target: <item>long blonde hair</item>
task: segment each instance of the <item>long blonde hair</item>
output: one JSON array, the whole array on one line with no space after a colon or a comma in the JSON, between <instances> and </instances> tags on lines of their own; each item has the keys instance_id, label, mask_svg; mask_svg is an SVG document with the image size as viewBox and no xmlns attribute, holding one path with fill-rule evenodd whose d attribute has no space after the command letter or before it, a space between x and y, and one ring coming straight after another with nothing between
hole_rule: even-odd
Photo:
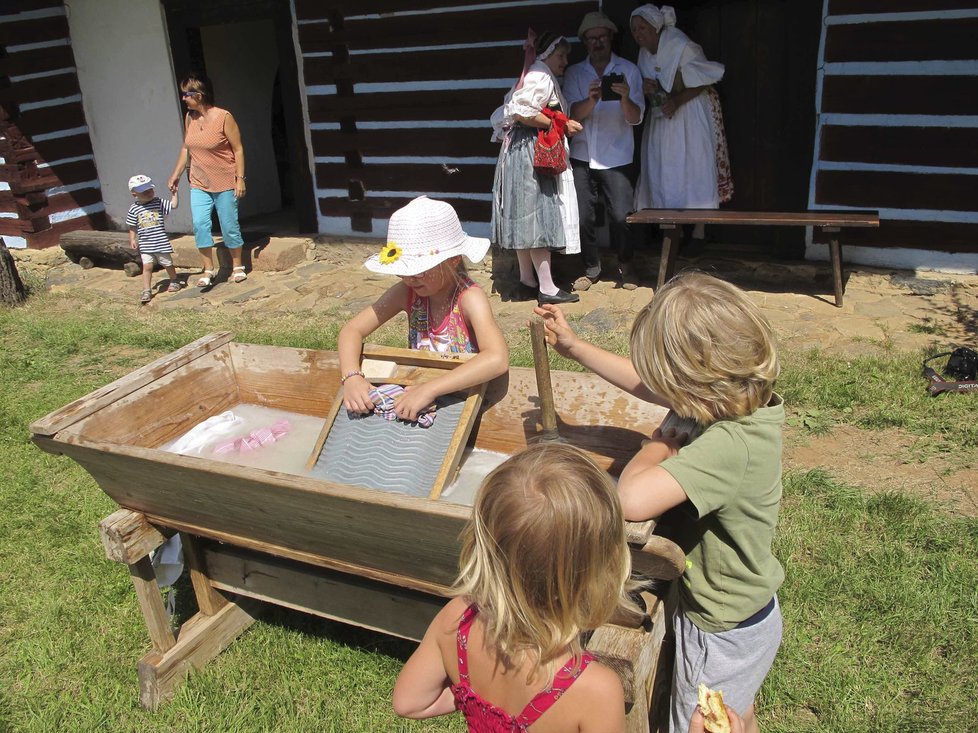
<instances>
[{"instance_id":1,"label":"long blonde hair","mask_svg":"<svg viewBox=\"0 0 978 733\"><path fill-rule=\"evenodd\" d=\"M736 286L701 272L683 272L669 281L635 319L630 336L631 360L642 381L653 391L667 398L680 417L692 417L705 426L718 420L747 416L770 401L780 369L774 337L769 323L751 299Z\"/></svg>"},{"instance_id":2,"label":"long blonde hair","mask_svg":"<svg viewBox=\"0 0 978 733\"><path fill-rule=\"evenodd\" d=\"M531 672L550 665L568 647L579 662L581 651L580 633L605 624L619 607L633 610L635 606L625 593L632 566L617 491L609 475L579 449L558 443L539 443L501 464L483 481L475 501L472 517L461 534L460 575L453 590L478 605L487 645L507 667L531 660Z\"/></svg>"}]
</instances>

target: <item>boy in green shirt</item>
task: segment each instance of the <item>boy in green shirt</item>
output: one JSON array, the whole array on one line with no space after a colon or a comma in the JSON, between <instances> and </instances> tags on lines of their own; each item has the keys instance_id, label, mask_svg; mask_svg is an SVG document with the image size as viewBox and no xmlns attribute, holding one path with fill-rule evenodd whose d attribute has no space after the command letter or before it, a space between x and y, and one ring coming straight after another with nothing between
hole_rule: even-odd
<instances>
[{"instance_id":1,"label":"boy in green shirt","mask_svg":"<svg viewBox=\"0 0 978 733\"><path fill-rule=\"evenodd\" d=\"M698 683L723 691L725 702L744 718L744 731L758 731L753 702L781 644L782 622L776 595L785 573L770 549L781 501L781 431L785 416L781 399L772 391L780 370L773 333L757 307L739 288L702 273L692 272L674 277L635 318L630 339L631 359L615 355L577 338L556 306L542 306L535 311L545 318L549 340L560 354L573 359L634 396L671 408L680 418L694 418L702 432L693 442L685 435L666 437L658 429L620 474L619 489L625 520L645 521L674 508L676 540L687 554L687 570L679 581L677 609L673 621L677 647L671 705L670 732L685 733L696 707Z\"/></svg>"}]
</instances>

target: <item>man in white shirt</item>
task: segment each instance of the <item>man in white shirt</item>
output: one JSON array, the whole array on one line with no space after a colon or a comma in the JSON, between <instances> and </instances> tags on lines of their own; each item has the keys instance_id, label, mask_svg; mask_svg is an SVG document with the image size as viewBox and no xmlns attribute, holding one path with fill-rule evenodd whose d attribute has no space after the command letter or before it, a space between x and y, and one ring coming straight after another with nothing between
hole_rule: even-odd
<instances>
[{"instance_id":1,"label":"man in white shirt","mask_svg":"<svg viewBox=\"0 0 978 733\"><path fill-rule=\"evenodd\" d=\"M605 14L595 11L585 15L577 34L585 45L589 58L567 68L562 89L570 107L569 117L582 123L584 131L570 139L570 155L579 207L581 241L585 272L574 284L574 290L586 290L597 280L601 270L601 258L595 234L595 204L599 194L605 198L611 244L618 257L619 274L624 288L633 289L638 285L632 268L633 238L625 220L633 205L632 165L634 150L633 126L641 123L645 107L642 78L636 65L615 55L610 48L617 27Z\"/></svg>"}]
</instances>

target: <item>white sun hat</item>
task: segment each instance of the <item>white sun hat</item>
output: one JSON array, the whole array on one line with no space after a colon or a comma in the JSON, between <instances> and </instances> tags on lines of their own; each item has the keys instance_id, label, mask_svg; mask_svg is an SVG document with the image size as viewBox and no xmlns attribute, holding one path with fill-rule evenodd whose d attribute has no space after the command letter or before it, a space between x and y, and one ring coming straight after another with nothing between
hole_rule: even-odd
<instances>
[{"instance_id":1,"label":"white sun hat","mask_svg":"<svg viewBox=\"0 0 978 733\"><path fill-rule=\"evenodd\" d=\"M462 229L458 216L453 207L446 202L420 196L393 213L389 221L387 241L379 254L371 256L364 264L367 269L376 273L403 276L419 275L453 256L464 256L473 263L481 261L487 253L490 243L488 239L468 236Z\"/></svg>"}]
</instances>

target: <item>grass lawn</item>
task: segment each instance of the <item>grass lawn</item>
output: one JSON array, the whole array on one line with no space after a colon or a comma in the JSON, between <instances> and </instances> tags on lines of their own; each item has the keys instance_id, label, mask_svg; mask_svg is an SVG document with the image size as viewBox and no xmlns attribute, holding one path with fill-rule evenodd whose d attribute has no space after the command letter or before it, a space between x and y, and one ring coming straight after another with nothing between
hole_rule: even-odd
<instances>
[{"instance_id":1,"label":"grass lawn","mask_svg":"<svg viewBox=\"0 0 978 733\"><path fill-rule=\"evenodd\" d=\"M339 324L323 314L242 316L121 307L79 290L69 296L37 292L24 308L0 310L0 517L0 731L462 731L458 717L416 723L396 719L388 705L394 679L413 644L285 610L272 609L202 671L194 674L172 701L153 714L139 708L136 662L150 647L126 569L105 559L96 524L117 507L71 459L47 455L30 444L28 425L37 418L206 333L228 328L239 341L333 349ZM780 594L785 620L785 642L758 701L763 730L846 732L971 730L978 710L973 689L978 665L978 520L955 516L908 496L841 485L832 479L829 459L824 470L788 474L776 551L788 574ZM920 353L847 361L813 352L787 355L781 387L794 419L815 433L845 422L871 430L892 426L933 438L947 449L978 456L974 400L927 398L919 373ZM531 364L527 338L520 334L513 345L513 364ZM403 345L402 327L379 333L378 342ZM605 335L602 343L618 351L626 348L626 335ZM187 599L190 589L181 586L177 597ZM554 368L574 368L556 358Z\"/></svg>"}]
</instances>

